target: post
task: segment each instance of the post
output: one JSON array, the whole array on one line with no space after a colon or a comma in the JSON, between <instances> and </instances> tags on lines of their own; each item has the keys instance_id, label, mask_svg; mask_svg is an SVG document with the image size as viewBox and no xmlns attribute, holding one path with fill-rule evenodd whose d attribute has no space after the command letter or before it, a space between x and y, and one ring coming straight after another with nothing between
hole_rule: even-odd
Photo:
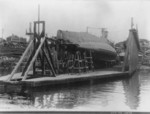
<instances>
[{"instance_id":1,"label":"post","mask_svg":"<svg viewBox=\"0 0 150 114\"><path fill-rule=\"evenodd\" d=\"M34 42L33 46L34 50L33 48L33 53L37 52L35 51L36 49L35 50L36 46L36 36L37 38L36 33L36 23L34 21ZM33 67L33 75L35 75L35 62L34 60Z\"/></svg>"},{"instance_id":2,"label":"post","mask_svg":"<svg viewBox=\"0 0 150 114\"><path fill-rule=\"evenodd\" d=\"M44 39L41 39L41 42L34 56L33 57L33 58L30 63L28 67L22 80L23 82L27 77L27 75L31 67L34 63L39 53L39 52L45 41L45 36Z\"/></svg>"},{"instance_id":3,"label":"post","mask_svg":"<svg viewBox=\"0 0 150 114\"><path fill-rule=\"evenodd\" d=\"M38 5L38 37L40 34L40 22L39 24L40 20L40 5Z\"/></svg>"},{"instance_id":4,"label":"post","mask_svg":"<svg viewBox=\"0 0 150 114\"><path fill-rule=\"evenodd\" d=\"M131 17L131 28L132 30L134 25L133 21L133 17Z\"/></svg>"},{"instance_id":5,"label":"post","mask_svg":"<svg viewBox=\"0 0 150 114\"><path fill-rule=\"evenodd\" d=\"M45 75L45 61L44 52L42 52L42 75ZM42 48L44 49L45 48L45 44L44 43Z\"/></svg>"}]
</instances>

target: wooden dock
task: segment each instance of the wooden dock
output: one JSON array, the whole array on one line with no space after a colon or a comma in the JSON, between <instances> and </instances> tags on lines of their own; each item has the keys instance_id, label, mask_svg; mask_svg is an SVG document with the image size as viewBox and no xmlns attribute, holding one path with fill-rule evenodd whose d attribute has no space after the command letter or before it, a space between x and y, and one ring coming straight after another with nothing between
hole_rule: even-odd
<instances>
[{"instance_id":1,"label":"wooden dock","mask_svg":"<svg viewBox=\"0 0 150 114\"><path fill-rule=\"evenodd\" d=\"M79 82L83 81L103 79L110 78L127 77L129 76L129 72L112 71L104 70L100 70L102 71L97 71L85 73L79 74L64 74L58 75L55 77L41 77L37 78L27 79L23 81L11 81L8 82L6 81L10 75L5 76L1 77L0 78L0 83L2 84L6 84L21 85L33 87L43 86L52 85L63 84ZM20 79L20 80L23 78L19 76L22 74L20 73L16 73L13 78L13 80L17 80Z\"/></svg>"}]
</instances>

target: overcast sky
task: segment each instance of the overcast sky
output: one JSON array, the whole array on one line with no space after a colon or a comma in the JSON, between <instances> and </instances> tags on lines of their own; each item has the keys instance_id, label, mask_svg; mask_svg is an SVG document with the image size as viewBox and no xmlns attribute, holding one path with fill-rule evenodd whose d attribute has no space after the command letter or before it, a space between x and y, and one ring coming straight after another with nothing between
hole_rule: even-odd
<instances>
[{"instance_id":1,"label":"overcast sky","mask_svg":"<svg viewBox=\"0 0 150 114\"><path fill-rule=\"evenodd\" d=\"M84 32L86 31L86 27L106 28L109 32L108 38L116 43L117 42L122 41L126 39L131 25L131 17L135 18L133 23L138 25L139 35L140 38L145 38L150 40L150 1L146 0L91 0L0 0L0 30L4 29L4 38L12 34L17 34L15 35L26 37L25 32L29 27L29 22L33 22L33 21L37 20L38 10L38 4L40 4L40 19L46 21L46 33L50 36L55 36L59 29L71 31ZM96 29L88 29L92 33L98 35L100 34L100 30ZM0 32L0 37L2 36L2 32Z\"/></svg>"}]
</instances>

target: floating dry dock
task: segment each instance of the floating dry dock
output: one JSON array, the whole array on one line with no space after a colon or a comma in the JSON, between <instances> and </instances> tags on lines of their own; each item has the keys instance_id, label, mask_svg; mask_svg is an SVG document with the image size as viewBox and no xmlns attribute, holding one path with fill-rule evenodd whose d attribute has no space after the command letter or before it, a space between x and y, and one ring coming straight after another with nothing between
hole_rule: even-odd
<instances>
[{"instance_id":1,"label":"floating dry dock","mask_svg":"<svg viewBox=\"0 0 150 114\"><path fill-rule=\"evenodd\" d=\"M91 80L98 79L114 78L123 77L127 77L129 76L129 72L112 71L102 70L101 71L97 71L91 72L80 74L62 74L55 77L41 77L37 78L27 79L24 81L11 81L7 82L6 80L8 79L9 75L1 77L0 78L0 83L6 84L10 83L8 84L16 84L28 86L33 87L44 86L49 85L64 84L78 82ZM14 75L13 80L18 80L23 78L21 76L20 78L20 73L18 73Z\"/></svg>"},{"instance_id":2,"label":"floating dry dock","mask_svg":"<svg viewBox=\"0 0 150 114\"><path fill-rule=\"evenodd\" d=\"M39 22L34 22L34 38L29 44L19 61L10 75L6 76L0 77L0 84L9 85L9 84L16 85L35 87L50 85L74 83L77 82L92 80L102 79L123 77L127 77L131 75L137 69L138 65L138 52L140 49L137 30L131 28L129 32L129 36L127 41L126 43L126 47L124 61L122 66L122 70L118 71L112 68L111 70L106 69L104 70L100 69L100 66L98 71L94 71L94 67L96 66L94 63L93 59L94 55L92 57L92 48L88 49L80 50L76 48L74 50L75 45L70 47L70 43L64 43L63 44L64 40L58 40L58 42L56 42L51 39L52 40L50 44L53 46L52 43L61 45L60 48L59 49L63 48L64 45L64 50L57 51L57 49L55 50L56 45L55 45L51 50L49 45L48 44L48 39L45 35L45 24L44 20ZM43 27L43 30L41 34L37 34L36 31L36 25L40 25L38 24L41 23ZM18 68L24 63L25 61L25 66L22 72L20 73L16 73ZM60 57L64 56L63 57L62 59L58 59L57 54L59 53L63 53ZM46 75L46 71L50 71L49 76L44 76ZM97 64L101 65L102 62L96 61ZM114 55L107 55L108 58L110 58ZM89 46L93 43L88 42ZM69 51L69 47L72 50L73 51ZM69 32L69 34L69 39L71 36ZM94 43L92 46L95 46L95 41ZM98 55L105 55L102 53ZM59 36L61 36L64 34L61 31L62 35ZM82 36L78 38L82 39ZM86 54L86 51L88 51L88 54ZM52 55L51 51L52 53L53 51L53 57ZM70 73L75 73L73 74L68 74ZM100 57L98 56L98 58L102 58ZM100 44L103 45L104 43ZM67 51L68 48L68 53Z\"/></svg>"}]
</instances>

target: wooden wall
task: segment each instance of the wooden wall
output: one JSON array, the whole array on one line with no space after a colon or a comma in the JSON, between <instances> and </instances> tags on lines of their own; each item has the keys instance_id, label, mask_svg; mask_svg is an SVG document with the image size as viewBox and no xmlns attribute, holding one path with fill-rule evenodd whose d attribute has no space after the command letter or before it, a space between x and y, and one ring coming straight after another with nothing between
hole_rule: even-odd
<instances>
[{"instance_id":1,"label":"wooden wall","mask_svg":"<svg viewBox=\"0 0 150 114\"><path fill-rule=\"evenodd\" d=\"M129 31L129 35L127 40L126 49L124 63L123 67L123 71L125 71L129 70L130 73L132 73L137 69L138 63L138 53L140 49L139 40L137 30L134 29L130 29Z\"/></svg>"}]
</instances>

